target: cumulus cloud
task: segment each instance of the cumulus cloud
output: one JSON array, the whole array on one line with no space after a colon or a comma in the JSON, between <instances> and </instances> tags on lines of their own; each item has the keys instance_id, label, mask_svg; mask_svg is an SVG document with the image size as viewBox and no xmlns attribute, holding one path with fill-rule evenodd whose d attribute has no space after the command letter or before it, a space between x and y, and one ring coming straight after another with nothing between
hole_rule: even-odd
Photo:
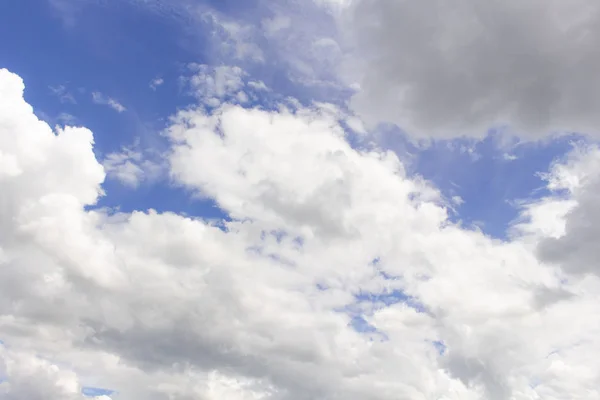
<instances>
[{"instance_id":1,"label":"cumulus cloud","mask_svg":"<svg viewBox=\"0 0 600 400\"><path fill-rule=\"evenodd\" d=\"M83 128L69 128L56 132L37 119L23 97L23 83L17 75L0 69L0 337L10 349L1 354L0 373L8 378L0 387L15 400L35 399L37 387L64 399L77 398L83 387L104 387L115 391L115 399L332 399L551 399L599 397L597 388L600 315L596 312L600 282L595 278L565 283L553 267L540 263L527 240L501 242L451 224L436 189L421 180L409 178L395 154L375 149L357 151L348 144L336 114L326 107L245 108L237 102L224 101L209 110L204 104L177 112L166 132L172 146L168 156L172 180L199 195L213 198L232 220L217 225L205 220L149 210L116 215L91 207L101 195L106 171L94 155L92 132Z\"/></svg>"},{"instance_id":2,"label":"cumulus cloud","mask_svg":"<svg viewBox=\"0 0 600 400\"><path fill-rule=\"evenodd\" d=\"M521 138L535 140L555 132L578 132L598 136L600 97L596 72L600 66L600 57L597 52L600 22L600 6L596 1L578 0L567 3L557 0L463 1L458 4L429 0L416 2L401 0L359 0L350 3L340 17L341 29L354 47L346 69L352 82L359 82L360 89L352 100L352 105L370 122L393 122L417 137L449 138L462 135L482 137L490 127L509 124Z\"/></svg>"},{"instance_id":3,"label":"cumulus cloud","mask_svg":"<svg viewBox=\"0 0 600 400\"><path fill-rule=\"evenodd\" d=\"M246 86L246 74L240 67L234 66L225 66L211 67L205 64L191 64L187 67L194 73L190 78L184 78L191 90L193 95L197 97L202 103L209 107L217 107L224 101L244 103L248 102L249 98L244 89Z\"/></svg>"},{"instance_id":4,"label":"cumulus cloud","mask_svg":"<svg viewBox=\"0 0 600 400\"><path fill-rule=\"evenodd\" d=\"M417 211L407 201L409 194L427 192L424 188L404 178L398 160L381 155L373 159L367 154L359 155L340 139L344 133L335 130L335 123L327 118L313 121L314 116L282 112L278 115L226 106L221 112L210 116L191 111L182 113L172 136L182 144L176 147L172 162L175 176L188 185L215 199L236 218L244 216L267 223L270 230L285 221L292 222L298 227L289 235L327 240L328 250L312 261L320 266L335 249L335 242L346 242L346 253L359 246L364 257L360 264L365 265L378 254L385 254L386 273L403 276L402 288L417 298L431 313L426 317L408 308L388 309L375 313L369 321L393 340L408 339L413 334L425 341L442 340L450 349L447 357L439 360L447 371L465 385L477 383L483 387L486 398L503 399L512 395L533 396L525 387L515 390L510 383L513 379L527 381L533 377L506 377L514 363L542 372L546 367L527 364L553 351L546 347L558 337L544 339L541 331L525 326L540 314L526 309L539 307L541 293L560 293L548 271L539 266L532 255L518 244L496 246L480 235L443 226L446 219L444 211L431 203ZM477 326L480 345L470 342L467 326ZM353 292L365 289L376 282L365 281L346 288ZM380 235L382 231L395 233L403 245L398 249L396 239L388 241ZM535 336L548 342L540 347L532 346L527 338ZM408 397L424 394L424 387L405 389ZM524 357L521 361L503 354L510 347ZM428 249L426 244L412 241L421 235L437 245ZM339 289L339 282L327 278L322 285ZM550 305L561 300L561 296L545 296ZM495 350L480 352L497 340L499 345ZM510 323L511 335L499 327ZM280 165L276 173L268 172L271 165ZM492 258L485 261L469 257L484 257L485 253ZM454 260L448 251L452 248L458 251ZM388 210L380 215L367 210ZM519 263L524 263L528 266L519 272ZM348 261L343 263L347 271L352 264ZM313 157L324 160L317 166ZM378 242L368 241L370 237L378 237ZM208 172L208 165L213 166L215 172ZM402 265L395 264L398 260L406 260ZM416 329L411 333L406 324ZM361 258L357 252L352 259ZM472 398L479 398L476 390ZM543 388L550 393L555 389Z\"/></svg>"},{"instance_id":5,"label":"cumulus cloud","mask_svg":"<svg viewBox=\"0 0 600 400\"><path fill-rule=\"evenodd\" d=\"M538 253L542 260L561 265L566 272L577 274L586 274L590 273L600 275L600 251L597 244L600 239L600 213L598 206L600 199L600 149L596 146L579 144L570 152L565 161L555 164L548 176L549 186L556 191L566 191L568 198L569 208L563 215L563 228L559 234L545 239L539 244Z\"/></svg>"},{"instance_id":6,"label":"cumulus cloud","mask_svg":"<svg viewBox=\"0 0 600 400\"><path fill-rule=\"evenodd\" d=\"M76 400L83 400L89 397L83 395L81 386L76 373L52 363L33 354L25 352L15 351L0 345L0 368L3 380L0 384L0 393L3 399L12 400L22 400L26 399L35 400L53 399ZM92 399L99 400L112 400L107 396L93 396Z\"/></svg>"},{"instance_id":7,"label":"cumulus cloud","mask_svg":"<svg viewBox=\"0 0 600 400\"><path fill-rule=\"evenodd\" d=\"M99 92L92 92L92 98L93 102L100 105L104 105L108 106L119 113L126 111L126 108L116 100L103 94Z\"/></svg>"}]
</instances>

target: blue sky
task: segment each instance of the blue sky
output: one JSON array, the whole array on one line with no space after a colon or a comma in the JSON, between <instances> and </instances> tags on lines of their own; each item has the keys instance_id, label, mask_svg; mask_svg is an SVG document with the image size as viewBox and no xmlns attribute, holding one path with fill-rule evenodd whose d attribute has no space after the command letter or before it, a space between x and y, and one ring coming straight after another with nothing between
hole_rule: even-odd
<instances>
[{"instance_id":1,"label":"blue sky","mask_svg":"<svg viewBox=\"0 0 600 400\"><path fill-rule=\"evenodd\" d=\"M452 147L448 142L437 143L429 148L418 153L415 170L434 183L448 198L457 195L465 202L454 206L453 219L462 221L466 226L476 225L484 232L496 238L505 238L506 228L518 216L519 210L515 203L520 200L537 199L548 195L545 182L539 174L546 170L553 160L563 155L571 146L572 137L566 137L545 144L533 143L523 144L507 151L499 147L492 136L480 142L465 146L471 151L460 148L460 141L456 141Z\"/></svg>"},{"instance_id":2,"label":"blue sky","mask_svg":"<svg viewBox=\"0 0 600 400\"><path fill-rule=\"evenodd\" d=\"M186 74L186 64L193 63L219 65L223 60L215 49L211 36L211 24L195 24L192 30L176 19L122 1L112 6L87 5L73 8L72 15L66 15L44 0L3 1L0 11L0 64L17 73L27 82L26 99L33 105L38 116L53 124L65 124L64 115L74 116L72 122L86 126L95 133L96 151L99 159L139 139L142 147L160 148L166 144L158 134L165 126L167 118L177 110L190 104L193 100L181 87L179 77ZM397 135L382 141L382 145L397 151L402 158L409 148L411 173L418 174L433 182L449 198L460 196L465 203L455 205L454 219L463 221L467 225L475 225L494 237L503 238L507 226L517 215L518 211L510 201L542 195L543 183L536 173L546 170L551 161L569 149L568 139L542 144L526 144L507 149L499 148L494 137L475 143L457 140L437 142L425 149L418 149ZM117 207L124 211L152 208L162 211L176 211L198 216L217 217L221 215L211 202L191 199L187 191L172 186L165 179L132 189L110 179L105 185L107 196L102 199L100 206ZM281 67L267 63L260 66L256 75L274 85L275 92L282 96L294 96L302 101L323 100L338 102L344 99L344 92L309 89L292 82L285 76ZM250 20L257 8L245 3L244 7L233 1L206 1L205 6L235 18ZM127 109L122 113L92 102L93 91L115 99ZM149 84L158 77L165 82L153 91Z\"/></svg>"}]
</instances>

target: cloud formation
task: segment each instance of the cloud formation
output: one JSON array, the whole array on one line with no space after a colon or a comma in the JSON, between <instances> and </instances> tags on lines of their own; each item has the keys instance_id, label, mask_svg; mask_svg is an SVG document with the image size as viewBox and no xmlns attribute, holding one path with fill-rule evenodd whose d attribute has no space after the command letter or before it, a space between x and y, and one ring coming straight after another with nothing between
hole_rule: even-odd
<instances>
[{"instance_id":1,"label":"cloud formation","mask_svg":"<svg viewBox=\"0 0 600 400\"><path fill-rule=\"evenodd\" d=\"M126 186L132 188L136 188L143 182L148 182L155 181L163 176L167 168L160 154L149 150L145 151L141 151L138 144L131 147L123 147L120 151L111 153L106 156L102 163L105 171L108 177L116 179Z\"/></svg>"},{"instance_id":2,"label":"cloud formation","mask_svg":"<svg viewBox=\"0 0 600 400\"><path fill-rule=\"evenodd\" d=\"M353 107L370 122L394 122L414 137L450 138L464 135L482 138L491 127L508 124L521 138L535 140L555 132L576 132L599 136L600 89L596 74L600 66L600 57L597 53L600 24L600 4L590 0L578 0L567 3L557 0L496 0L484 2L469 0L451 4L435 0L418 1L394 0L358 0L350 3L342 14L340 27L354 48L348 64L353 79L361 85L352 102Z\"/></svg>"},{"instance_id":3,"label":"cloud formation","mask_svg":"<svg viewBox=\"0 0 600 400\"><path fill-rule=\"evenodd\" d=\"M548 262L559 264L567 271L577 274L595 274L600 276L600 252L598 245L600 238L600 212L598 206L600 199L600 149L596 146L586 146L580 143L568 156L566 162L555 165L551 175L551 184L553 189L567 191L573 203L565 215L565 225L563 233L557 237L550 237L541 242L538 249L541 259Z\"/></svg>"},{"instance_id":4,"label":"cloud formation","mask_svg":"<svg viewBox=\"0 0 600 400\"><path fill-rule=\"evenodd\" d=\"M15 351L0 345L0 371L3 377L9 377L10 381L0 382L0 393L3 399L14 400L30 399L35 400L53 399L76 400L83 400L90 397L83 395L76 373L30 353ZM111 400L108 396L91 396L96 400Z\"/></svg>"},{"instance_id":5,"label":"cloud formation","mask_svg":"<svg viewBox=\"0 0 600 400\"><path fill-rule=\"evenodd\" d=\"M76 104L77 102L74 97L68 90L64 85L60 85L56 86L50 86L49 89L62 103L67 103Z\"/></svg>"},{"instance_id":6,"label":"cloud formation","mask_svg":"<svg viewBox=\"0 0 600 400\"><path fill-rule=\"evenodd\" d=\"M156 91L156 89L160 86L164 84L164 79L160 77L157 77L150 82L149 86L152 90Z\"/></svg>"},{"instance_id":7,"label":"cloud formation","mask_svg":"<svg viewBox=\"0 0 600 400\"><path fill-rule=\"evenodd\" d=\"M108 106L119 113L126 111L126 108L120 103L114 99L103 94L99 92L92 92L92 99L95 104L104 105Z\"/></svg>"},{"instance_id":8,"label":"cloud formation","mask_svg":"<svg viewBox=\"0 0 600 400\"><path fill-rule=\"evenodd\" d=\"M93 134L85 128L69 128L56 132L37 119L23 97L23 81L11 72L0 70L0 273L0 337L7 345L0 354L0 373L7 378L0 386L11 400L36 399L53 392L60 398L76 399L84 386L114 389L113 399L168 399L387 400L396 399L531 399L596 398L600 363L595 356L599 352L598 278L565 281L561 270L539 262L534 249L545 237L535 218L523 223L520 235L508 242L499 242L450 222L437 190L421 180L408 178L400 161L391 151L352 149L337 116L324 106L311 108L282 104L271 109L248 108L225 98L208 110L204 104L177 112L165 134L172 145L168 156L171 178L195 194L214 199L232 221L217 223L149 210L123 214L92 208L101 194L106 171L93 154ZM546 212L560 227L564 216ZM536 203L529 208L530 215L539 215Z\"/></svg>"}]
</instances>

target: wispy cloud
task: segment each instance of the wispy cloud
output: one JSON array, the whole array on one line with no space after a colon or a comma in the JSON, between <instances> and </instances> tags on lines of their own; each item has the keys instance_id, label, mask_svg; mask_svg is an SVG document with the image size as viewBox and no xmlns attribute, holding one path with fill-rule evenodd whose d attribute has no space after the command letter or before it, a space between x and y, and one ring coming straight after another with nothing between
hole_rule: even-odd
<instances>
[{"instance_id":1,"label":"wispy cloud","mask_svg":"<svg viewBox=\"0 0 600 400\"><path fill-rule=\"evenodd\" d=\"M60 113L56 119L59 122L63 124L69 125L73 125L77 122L77 118L73 115L68 113L62 112L64 113Z\"/></svg>"},{"instance_id":2,"label":"wispy cloud","mask_svg":"<svg viewBox=\"0 0 600 400\"><path fill-rule=\"evenodd\" d=\"M60 85L56 86L49 86L50 91L63 103L68 103L75 104L77 103L74 97L67 89L64 85Z\"/></svg>"},{"instance_id":3,"label":"wispy cloud","mask_svg":"<svg viewBox=\"0 0 600 400\"><path fill-rule=\"evenodd\" d=\"M150 82L150 85L149 85L152 90L155 90L164 83L164 79L160 77L157 77Z\"/></svg>"},{"instance_id":4,"label":"wispy cloud","mask_svg":"<svg viewBox=\"0 0 600 400\"><path fill-rule=\"evenodd\" d=\"M92 92L92 98L93 102L100 105L106 105L110 107L114 110L120 113L126 111L126 107L125 107L120 103L118 101L99 92Z\"/></svg>"}]
</instances>

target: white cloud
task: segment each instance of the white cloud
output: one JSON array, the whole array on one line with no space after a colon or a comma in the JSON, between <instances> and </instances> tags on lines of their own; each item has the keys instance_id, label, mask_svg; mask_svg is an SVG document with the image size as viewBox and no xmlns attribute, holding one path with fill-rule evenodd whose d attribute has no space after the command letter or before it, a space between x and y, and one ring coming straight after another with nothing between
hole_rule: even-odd
<instances>
[{"instance_id":1,"label":"white cloud","mask_svg":"<svg viewBox=\"0 0 600 400\"><path fill-rule=\"evenodd\" d=\"M291 25L291 18L287 16L283 15L279 15L271 18L265 18L262 22L262 28L266 36L271 37L279 33L283 30L288 29Z\"/></svg>"},{"instance_id":2,"label":"white cloud","mask_svg":"<svg viewBox=\"0 0 600 400\"><path fill-rule=\"evenodd\" d=\"M541 259L547 262L559 264L566 272L576 274L586 274L590 273L600 275L600 268L598 262L600 258L600 251L597 244L600 240L600 213L598 209L600 198L600 149L594 145L584 145L580 144L574 148L565 161L555 164L547 178L549 182L549 188L555 191L567 191L567 198L548 201L560 204L564 204L566 209L561 215L562 229L555 235L545 238L539 243L538 252Z\"/></svg>"},{"instance_id":3,"label":"white cloud","mask_svg":"<svg viewBox=\"0 0 600 400\"><path fill-rule=\"evenodd\" d=\"M197 29L198 25L210 30L210 45L208 51L213 64L235 64L262 72L266 78L271 78L275 75L285 76L300 86L306 86L303 90L326 90L331 91L347 89L339 83L337 67L342 56L342 52L335 38L336 29L334 20L324 8L312 2L300 2L293 0L285 0L276 3L259 1L251 11L245 12L243 18L235 18L197 4L184 1L176 2L174 7L181 7L179 11L194 23L191 29Z\"/></svg>"},{"instance_id":4,"label":"white cloud","mask_svg":"<svg viewBox=\"0 0 600 400\"><path fill-rule=\"evenodd\" d=\"M597 244L600 239L600 216L597 206L600 194L599 178L600 174L600 149L597 145L580 142L575 142L571 151L564 157L553 164L549 172L542 175L546 182L550 195L535 201L526 202L522 204L523 211L521 217L514 226L512 233L525 238L536 247L536 255L544 262L560 266L565 273L579 279L588 274L600 275L598 260L600 256Z\"/></svg>"},{"instance_id":5,"label":"white cloud","mask_svg":"<svg viewBox=\"0 0 600 400\"><path fill-rule=\"evenodd\" d=\"M150 82L150 88L153 90L155 90L164 83L164 79L159 77L157 77Z\"/></svg>"},{"instance_id":6,"label":"white cloud","mask_svg":"<svg viewBox=\"0 0 600 400\"><path fill-rule=\"evenodd\" d=\"M99 92L92 92L92 98L93 102L100 105L106 105L119 113L126 111L125 107L113 98L105 96L105 95Z\"/></svg>"},{"instance_id":7,"label":"white cloud","mask_svg":"<svg viewBox=\"0 0 600 400\"><path fill-rule=\"evenodd\" d=\"M50 86L49 88L52 93L59 98L59 100L63 103L68 103L75 104L77 103L74 97L67 89L64 85L59 85L57 86Z\"/></svg>"},{"instance_id":8,"label":"white cloud","mask_svg":"<svg viewBox=\"0 0 600 400\"><path fill-rule=\"evenodd\" d=\"M139 145L134 144L134 146L121 148L121 151L108 154L102 163L105 170L109 178L117 179L125 185L134 188L138 187L142 182L151 182L161 178L167 168L160 159L160 155L152 154L151 152L139 150Z\"/></svg>"},{"instance_id":9,"label":"white cloud","mask_svg":"<svg viewBox=\"0 0 600 400\"><path fill-rule=\"evenodd\" d=\"M396 123L415 137L449 138L463 135L481 137L493 126L510 124L516 133L524 139L538 139L554 132L578 132L598 136L600 93L596 72L600 67L598 52L600 3L590 0L578 0L567 3L557 0L496 0L484 2L469 0L454 4L431 0L414 2L399 0L359 0L350 3L340 18L340 26L353 48L347 59L350 82L360 82L360 89L351 103L370 123L385 121Z\"/></svg>"},{"instance_id":10,"label":"white cloud","mask_svg":"<svg viewBox=\"0 0 600 400\"><path fill-rule=\"evenodd\" d=\"M249 86L256 90L265 91L269 91L269 89L263 81L250 81L248 82L248 86Z\"/></svg>"},{"instance_id":11,"label":"white cloud","mask_svg":"<svg viewBox=\"0 0 600 400\"><path fill-rule=\"evenodd\" d=\"M0 345L0 370L6 379L0 386L0 393L3 399L10 400L41 400L48 399L81 400L87 399L82 393L82 389L77 376L74 372L59 366L30 353L15 351ZM109 396L97 396L95 400L110 400Z\"/></svg>"},{"instance_id":12,"label":"white cloud","mask_svg":"<svg viewBox=\"0 0 600 400\"><path fill-rule=\"evenodd\" d=\"M191 64L187 67L195 74L188 78L184 77L183 79L189 87L195 97L203 104L209 107L217 107L224 102L235 102L241 104L249 103L250 98L257 99L251 92L263 92L268 89L263 82L247 81L247 75L240 67L223 65L216 67L210 67L204 64Z\"/></svg>"},{"instance_id":13,"label":"white cloud","mask_svg":"<svg viewBox=\"0 0 600 400\"><path fill-rule=\"evenodd\" d=\"M8 373L13 399L30 400L33 385L18 385L22 376L39 386L46 383L69 396L85 385L116 390L119 399L263 399L298 400L319 398L352 400L425 399L553 399L598 397L597 384L600 316L596 313L600 281L595 277L563 283L559 271L538 261L530 243L519 238L502 243L450 224L437 191L426 183L408 178L398 158L393 153L351 149L332 107L259 110L222 102L209 113L204 107L187 109L174 116L167 133L173 144L169 159L173 179L196 193L213 198L235 219L221 227L202 220L151 211L112 215L85 208L101 197L104 167L94 158L92 133L82 128L66 128L56 134L35 116L23 99L23 84L17 76L0 69L0 293L0 338L11 347L3 362L18 356L26 372L36 365L35 375ZM358 293L388 294L397 289L412 301L385 306L355 300ZM349 324L357 312L378 332L358 332ZM441 355L435 342L442 342L446 349Z\"/></svg>"},{"instance_id":14,"label":"white cloud","mask_svg":"<svg viewBox=\"0 0 600 400\"><path fill-rule=\"evenodd\" d=\"M63 112L61 113L60 113L56 119L56 120L62 124L67 125L72 125L76 123L78 118L73 115L68 113Z\"/></svg>"},{"instance_id":15,"label":"white cloud","mask_svg":"<svg viewBox=\"0 0 600 400\"><path fill-rule=\"evenodd\" d=\"M452 196L451 200L453 204L459 206L463 204L464 204L464 199L463 199L459 196Z\"/></svg>"},{"instance_id":16,"label":"white cloud","mask_svg":"<svg viewBox=\"0 0 600 400\"><path fill-rule=\"evenodd\" d=\"M264 63L265 59L263 51L257 44L257 31L253 25L232 19L213 10L202 9L202 6L196 6L196 12L191 14L195 14L199 16L199 20L204 23L212 26L212 35L215 40L216 52L219 57L231 58L240 61L249 61L257 63Z\"/></svg>"},{"instance_id":17,"label":"white cloud","mask_svg":"<svg viewBox=\"0 0 600 400\"><path fill-rule=\"evenodd\" d=\"M280 65L284 67L283 71L291 81L306 90L313 92L323 91L333 93L348 89L340 80L339 70L344 56L344 50L338 41L335 20L328 12L324 12L324 8L317 6L311 2L284 1L276 6L267 7L269 17L262 20L261 27L262 34L268 39L266 53Z\"/></svg>"}]
</instances>

